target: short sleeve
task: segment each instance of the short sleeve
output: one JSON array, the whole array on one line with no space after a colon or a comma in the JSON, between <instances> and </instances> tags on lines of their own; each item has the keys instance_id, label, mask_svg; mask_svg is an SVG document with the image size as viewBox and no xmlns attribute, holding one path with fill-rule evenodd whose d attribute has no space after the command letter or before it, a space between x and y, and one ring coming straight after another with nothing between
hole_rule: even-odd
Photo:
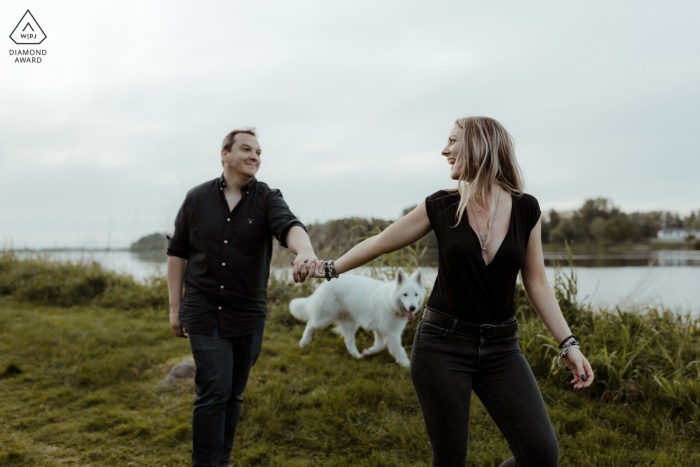
<instances>
[{"instance_id":1,"label":"short sleeve","mask_svg":"<svg viewBox=\"0 0 700 467\"><path fill-rule=\"evenodd\" d=\"M449 218L454 220L454 212L453 205L456 199L457 205L459 202L459 194L455 192L446 190L441 190L430 195L425 199L426 209L432 229L437 233L441 226L445 225L444 216L449 214Z\"/></svg>"},{"instance_id":2,"label":"short sleeve","mask_svg":"<svg viewBox=\"0 0 700 467\"><path fill-rule=\"evenodd\" d=\"M431 227L434 231L433 209L432 196L429 196L425 198L425 204L426 210L429 220Z\"/></svg>"},{"instance_id":3,"label":"short sleeve","mask_svg":"<svg viewBox=\"0 0 700 467\"><path fill-rule=\"evenodd\" d=\"M175 220L175 228L173 236L168 238L167 255L179 257L184 259L188 259L190 254L190 245L189 230L191 207L192 192L189 192L186 197L179 211Z\"/></svg>"},{"instance_id":4,"label":"short sleeve","mask_svg":"<svg viewBox=\"0 0 700 467\"><path fill-rule=\"evenodd\" d=\"M278 241L281 246L287 247L286 238L289 229L295 225L298 225L306 230L305 226L294 215L283 198L280 190L276 189L271 189L267 195L266 200L266 216L269 229Z\"/></svg>"},{"instance_id":5,"label":"short sleeve","mask_svg":"<svg viewBox=\"0 0 700 467\"><path fill-rule=\"evenodd\" d=\"M535 227L541 216L541 212L539 204L536 198L529 196L530 205L529 208L529 229L530 231Z\"/></svg>"}]
</instances>

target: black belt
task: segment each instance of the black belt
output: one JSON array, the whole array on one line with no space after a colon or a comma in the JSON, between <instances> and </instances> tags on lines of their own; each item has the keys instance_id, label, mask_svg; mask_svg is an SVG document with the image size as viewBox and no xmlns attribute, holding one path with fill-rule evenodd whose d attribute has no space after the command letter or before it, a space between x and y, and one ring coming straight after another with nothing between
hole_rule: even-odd
<instances>
[{"instance_id":1,"label":"black belt","mask_svg":"<svg viewBox=\"0 0 700 467\"><path fill-rule=\"evenodd\" d=\"M431 309L425 306L422 316L422 319L431 324L460 333L470 335L475 335L483 338L500 337L514 334L518 329L518 322L516 318L511 318L514 322L500 325L486 324L481 325L462 321Z\"/></svg>"}]
</instances>

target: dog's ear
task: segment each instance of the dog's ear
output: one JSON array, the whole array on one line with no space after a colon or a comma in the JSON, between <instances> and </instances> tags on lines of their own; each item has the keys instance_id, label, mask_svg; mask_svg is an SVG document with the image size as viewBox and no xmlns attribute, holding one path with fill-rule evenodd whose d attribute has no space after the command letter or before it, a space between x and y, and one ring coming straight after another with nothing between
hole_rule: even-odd
<instances>
[{"instance_id":1,"label":"dog's ear","mask_svg":"<svg viewBox=\"0 0 700 467\"><path fill-rule=\"evenodd\" d=\"M411 274L410 278L415 280L418 284L422 285L422 273L421 268L419 268L412 274Z\"/></svg>"},{"instance_id":2,"label":"dog's ear","mask_svg":"<svg viewBox=\"0 0 700 467\"><path fill-rule=\"evenodd\" d=\"M402 267L399 267L397 271L396 278L397 284L400 285L407 279L407 276L405 272Z\"/></svg>"}]
</instances>

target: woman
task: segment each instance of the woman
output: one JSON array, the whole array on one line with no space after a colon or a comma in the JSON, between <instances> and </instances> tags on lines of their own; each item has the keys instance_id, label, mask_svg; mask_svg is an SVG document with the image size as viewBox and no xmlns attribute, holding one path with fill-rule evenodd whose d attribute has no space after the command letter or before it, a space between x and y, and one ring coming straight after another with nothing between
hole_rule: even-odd
<instances>
[{"instance_id":1,"label":"woman","mask_svg":"<svg viewBox=\"0 0 700 467\"><path fill-rule=\"evenodd\" d=\"M501 466L558 466L558 445L536 381L518 343L514 301L515 282L519 271L527 295L547 328L562 348L561 355L573 373L572 388L577 391L590 386L594 377L589 363L583 355L563 316L546 277L541 242L541 213L536 199L522 192L522 177L515 156L512 137L497 120L484 117L468 117L456 121L442 154L451 166L450 177L458 182L458 189L440 191L429 196L411 212L379 234L360 243L336 261L312 261L303 268L303 276L331 278L362 265L382 254L399 249L420 239L432 229L436 234L439 250L438 276L415 335L411 359L411 375L432 447L432 467L464 466L466 461L471 390L475 392L507 440L514 455Z\"/></svg>"}]
</instances>

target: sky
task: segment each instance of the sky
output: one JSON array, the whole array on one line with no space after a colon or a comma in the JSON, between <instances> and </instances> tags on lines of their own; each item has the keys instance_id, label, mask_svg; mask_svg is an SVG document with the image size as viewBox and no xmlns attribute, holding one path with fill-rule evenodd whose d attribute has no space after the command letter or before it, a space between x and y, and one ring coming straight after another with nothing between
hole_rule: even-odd
<instances>
[{"instance_id":1,"label":"sky","mask_svg":"<svg viewBox=\"0 0 700 467\"><path fill-rule=\"evenodd\" d=\"M685 214L700 208L697 130L700 123L700 3L693 1L556 2L552 1L230 1L6 1L0 3L0 43L0 189L0 248L125 247L146 233L169 231L187 190L220 175L220 142L231 129L256 126L263 152L258 179L281 191L294 213L306 224L350 216L393 219L437 190L454 187L445 158L440 154L455 119L476 114L496 118L512 134L528 192L537 198L543 211L577 209L586 198L605 197L626 211L670 210ZM48 37L39 45L15 45L9 36L28 8ZM15 63L10 50L46 49L42 63Z\"/></svg>"}]
</instances>

